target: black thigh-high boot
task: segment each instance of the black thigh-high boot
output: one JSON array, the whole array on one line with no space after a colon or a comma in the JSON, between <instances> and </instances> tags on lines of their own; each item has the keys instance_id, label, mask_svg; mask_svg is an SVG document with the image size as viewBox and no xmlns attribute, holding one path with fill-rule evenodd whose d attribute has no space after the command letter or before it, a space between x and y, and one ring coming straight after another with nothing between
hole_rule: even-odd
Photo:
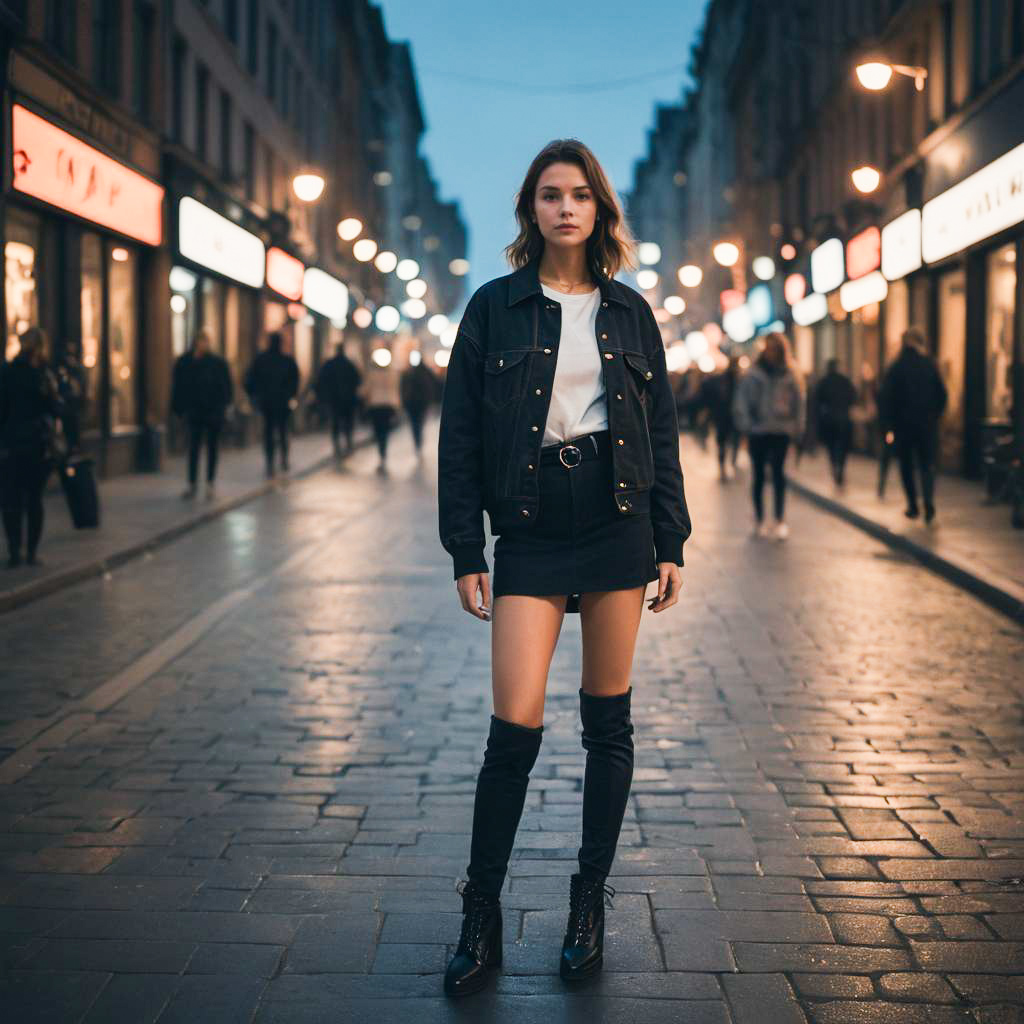
<instances>
[{"instance_id":1,"label":"black thigh-high boot","mask_svg":"<svg viewBox=\"0 0 1024 1024\"><path fill-rule=\"evenodd\" d=\"M468 880L462 889L464 919L458 947L446 970L444 988L448 995L462 995L479 990L485 983L489 968L500 965L502 958L502 927L499 897L525 801L529 778L540 749L543 727L531 728L507 721L492 715L488 740L476 787Z\"/></svg>"},{"instance_id":2,"label":"black thigh-high boot","mask_svg":"<svg viewBox=\"0 0 1024 1024\"><path fill-rule=\"evenodd\" d=\"M630 715L631 688L624 693L608 697L596 697L579 690L583 732L582 743L587 752L584 784L582 842L579 852L579 872L572 875L570 886L570 908L560 964L560 975L566 979L587 977L600 968L603 960L604 900L606 895L614 895L614 889L604 883L611 868L629 795L634 763L633 728Z\"/></svg>"}]
</instances>

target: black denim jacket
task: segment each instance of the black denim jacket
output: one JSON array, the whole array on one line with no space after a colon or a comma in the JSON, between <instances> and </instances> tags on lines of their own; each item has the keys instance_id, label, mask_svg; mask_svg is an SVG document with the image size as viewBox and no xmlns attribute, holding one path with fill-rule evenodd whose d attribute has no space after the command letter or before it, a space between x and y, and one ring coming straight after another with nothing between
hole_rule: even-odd
<instances>
[{"instance_id":1,"label":"black denim jacket","mask_svg":"<svg viewBox=\"0 0 1024 1024\"><path fill-rule=\"evenodd\" d=\"M486 283L470 299L451 352L441 411L438 459L439 525L441 544L453 556L455 577L487 570L482 512L487 510L493 534L535 522L539 508L538 463L554 377L561 327L561 305L542 294L537 259L513 273ZM602 357L614 467L613 500L623 515L649 515L652 521L656 560L683 564L682 547L691 531L680 464L678 423L659 327L646 300L631 288L615 280L599 282L601 301L596 320L596 342Z\"/></svg>"}]
</instances>

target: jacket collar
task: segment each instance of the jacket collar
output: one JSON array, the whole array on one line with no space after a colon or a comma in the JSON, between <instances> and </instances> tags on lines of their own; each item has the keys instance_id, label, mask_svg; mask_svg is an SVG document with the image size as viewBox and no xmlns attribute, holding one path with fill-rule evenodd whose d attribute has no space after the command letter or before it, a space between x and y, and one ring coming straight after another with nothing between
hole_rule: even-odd
<instances>
[{"instance_id":1,"label":"jacket collar","mask_svg":"<svg viewBox=\"0 0 1024 1024\"><path fill-rule=\"evenodd\" d=\"M534 259L508 276L508 297L507 306L512 307L530 296L543 294L539 278L539 259ZM609 281L600 278L598 284L603 301L614 302L627 308L629 304L620 292L622 286L613 280Z\"/></svg>"}]
</instances>

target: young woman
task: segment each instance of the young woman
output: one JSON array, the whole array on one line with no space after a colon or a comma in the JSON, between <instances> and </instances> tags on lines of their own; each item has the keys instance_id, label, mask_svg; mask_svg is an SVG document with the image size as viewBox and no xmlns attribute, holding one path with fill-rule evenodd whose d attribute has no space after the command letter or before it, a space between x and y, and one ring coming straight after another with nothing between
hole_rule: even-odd
<instances>
[{"instance_id":1,"label":"young woman","mask_svg":"<svg viewBox=\"0 0 1024 1024\"><path fill-rule=\"evenodd\" d=\"M634 267L632 241L615 194L591 150L574 139L548 144L532 162L518 195L515 212L520 234L505 251L515 272L486 283L471 297L452 349L442 407L438 453L440 539L453 558L459 599L466 612L491 623L493 716L476 790L467 881L460 883L464 918L457 951L447 968L444 990L452 996L477 991L503 956L500 893L541 739L547 674L565 613L580 613L583 643L580 707L586 761L579 870L570 879L568 922L560 962L561 977L574 980L599 970L603 958L604 898L632 779L631 666L647 585L658 581L647 608L660 613L678 602L683 545L691 530L683 489L676 413L658 324L643 296L612 278L624 266ZM484 509L495 535L493 594L485 556Z\"/></svg>"},{"instance_id":2,"label":"young woman","mask_svg":"<svg viewBox=\"0 0 1024 1024\"><path fill-rule=\"evenodd\" d=\"M752 496L755 514L754 531L758 536L783 540L788 537L788 528L784 520L786 479L785 462L790 442L803 434L806 410L804 380L792 356L788 339L780 331L765 335L763 351L749 371L740 381L734 400L734 415L739 431L748 435L748 448L753 467ZM774 496L775 523L770 527L764 520L763 495L767 466L771 467Z\"/></svg>"}]
</instances>

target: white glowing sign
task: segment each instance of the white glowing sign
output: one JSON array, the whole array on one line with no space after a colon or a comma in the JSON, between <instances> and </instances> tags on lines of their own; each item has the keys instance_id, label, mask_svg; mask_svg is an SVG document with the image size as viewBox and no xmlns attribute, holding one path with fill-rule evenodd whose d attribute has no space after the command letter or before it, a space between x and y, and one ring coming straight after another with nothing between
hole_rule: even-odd
<instances>
[{"instance_id":1,"label":"white glowing sign","mask_svg":"<svg viewBox=\"0 0 1024 1024\"><path fill-rule=\"evenodd\" d=\"M813 292L792 306L792 316L795 323L800 326L809 326L825 318L828 311L826 297L822 294Z\"/></svg>"},{"instance_id":2,"label":"white glowing sign","mask_svg":"<svg viewBox=\"0 0 1024 1024\"><path fill-rule=\"evenodd\" d=\"M815 292L825 294L838 288L843 282L845 275L845 259L843 242L838 238L831 238L815 248L811 254L811 275L812 287Z\"/></svg>"},{"instance_id":3,"label":"white glowing sign","mask_svg":"<svg viewBox=\"0 0 1024 1024\"><path fill-rule=\"evenodd\" d=\"M178 209L178 247L181 255L195 263L254 288L263 287L266 257L263 242L255 235L190 197L182 197Z\"/></svg>"},{"instance_id":4,"label":"white glowing sign","mask_svg":"<svg viewBox=\"0 0 1024 1024\"><path fill-rule=\"evenodd\" d=\"M750 340L754 336L755 330L754 321L749 307L745 302L723 313L722 325L725 332L732 341L740 343Z\"/></svg>"},{"instance_id":5,"label":"white glowing sign","mask_svg":"<svg viewBox=\"0 0 1024 1024\"><path fill-rule=\"evenodd\" d=\"M998 159L925 204L922 213L922 249L924 261L931 264L1024 220L1024 142Z\"/></svg>"},{"instance_id":6,"label":"white glowing sign","mask_svg":"<svg viewBox=\"0 0 1024 1024\"><path fill-rule=\"evenodd\" d=\"M922 216L920 210L912 209L898 217L883 228L881 234L881 271L885 278L891 281L897 280L920 268L922 264L921 239Z\"/></svg>"},{"instance_id":7,"label":"white glowing sign","mask_svg":"<svg viewBox=\"0 0 1024 1024\"><path fill-rule=\"evenodd\" d=\"M839 293L840 306L847 312L853 312L869 304L883 301L887 296L888 284L884 276L878 270L863 277L847 282L841 286Z\"/></svg>"},{"instance_id":8,"label":"white glowing sign","mask_svg":"<svg viewBox=\"0 0 1024 1024\"><path fill-rule=\"evenodd\" d=\"M305 270L303 279L302 300L307 307L342 325L346 320L348 309L348 290L345 284L315 267L310 267Z\"/></svg>"}]
</instances>

